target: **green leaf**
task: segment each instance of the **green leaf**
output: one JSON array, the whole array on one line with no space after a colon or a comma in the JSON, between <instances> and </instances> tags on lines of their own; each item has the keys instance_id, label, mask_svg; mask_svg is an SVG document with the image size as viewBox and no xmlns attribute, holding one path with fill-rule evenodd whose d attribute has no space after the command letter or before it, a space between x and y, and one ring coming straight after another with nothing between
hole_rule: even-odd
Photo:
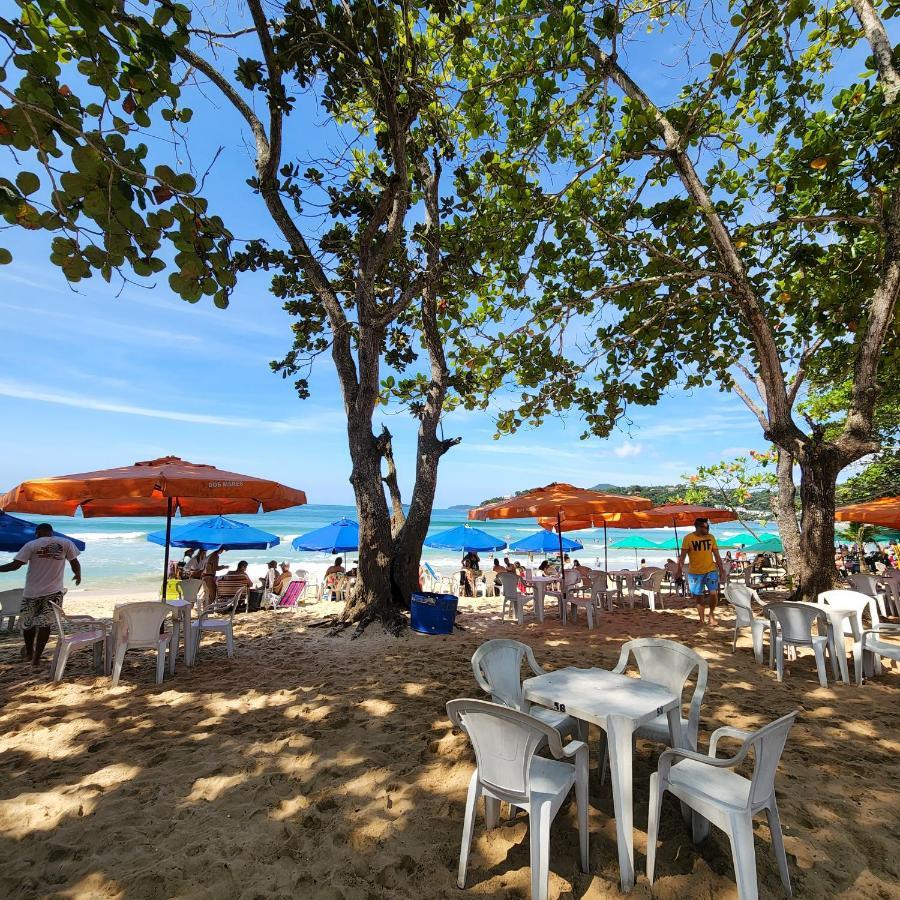
<instances>
[{"instance_id":1,"label":"green leaf","mask_svg":"<svg viewBox=\"0 0 900 900\"><path fill-rule=\"evenodd\" d=\"M37 191L40 186L40 181L37 175L28 171L20 171L16 177L16 184L23 195L27 196Z\"/></svg>"}]
</instances>

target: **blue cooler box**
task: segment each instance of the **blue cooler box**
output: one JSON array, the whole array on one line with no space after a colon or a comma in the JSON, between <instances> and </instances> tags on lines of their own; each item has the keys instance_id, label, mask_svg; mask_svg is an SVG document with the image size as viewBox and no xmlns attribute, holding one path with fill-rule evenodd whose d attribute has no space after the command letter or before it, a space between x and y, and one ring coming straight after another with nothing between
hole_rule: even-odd
<instances>
[{"instance_id":1,"label":"blue cooler box","mask_svg":"<svg viewBox=\"0 0 900 900\"><path fill-rule=\"evenodd\" d=\"M411 595L410 620L410 627L415 631L426 634L451 634L453 630L455 617L457 611L458 597L454 595L429 592L416 592Z\"/></svg>"}]
</instances>

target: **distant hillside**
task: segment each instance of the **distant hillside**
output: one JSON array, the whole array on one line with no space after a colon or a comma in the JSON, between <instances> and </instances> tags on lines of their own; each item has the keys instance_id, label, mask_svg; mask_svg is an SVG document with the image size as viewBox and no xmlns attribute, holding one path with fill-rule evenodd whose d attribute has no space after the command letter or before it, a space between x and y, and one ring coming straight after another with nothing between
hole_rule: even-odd
<instances>
[{"instance_id":1,"label":"distant hillside","mask_svg":"<svg viewBox=\"0 0 900 900\"><path fill-rule=\"evenodd\" d=\"M467 511L473 508L474 504L456 504L447 508L453 510L460 510Z\"/></svg>"},{"instance_id":2,"label":"distant hillside","mask_svg":"<svg viewBox=\"0 0 900 900\"><path fill-rule=\"evenodd\" d=\"M683 484L669 485L653 485L649 486L635 485L621 487L608 484L598 484L591 489L618 493L631 496L639 496L650 500L654 506L669 503L683 502L683 496L687 486ZM771 508L769 502L769 492L764 489L751 493L746 504L741 504L741 511L751 515L755 518L761 517L768 519L771 515ZM721 505L714 502L710 505Z\"/></svg>"}]
</instances>

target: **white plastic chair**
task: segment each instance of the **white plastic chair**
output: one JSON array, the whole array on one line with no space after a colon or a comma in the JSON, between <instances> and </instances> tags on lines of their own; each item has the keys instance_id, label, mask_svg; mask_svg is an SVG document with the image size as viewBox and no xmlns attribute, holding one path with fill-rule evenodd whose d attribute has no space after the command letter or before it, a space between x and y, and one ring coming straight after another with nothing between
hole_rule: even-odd
<instances>
[{"instance_id":1,"label":"white plastic chair","mask_svg":"<svg viewBox=\"0 0 900 900\"><path fill-rule=\"evenodd\" d=\"M523 658L527 663L534 675L542 675L546 672L536 661L532 648L522 642L505 639L495 639L483 643L474 653L471 661L475 679L480 688L491 695L492 702L532 715L558 731L561 735L570 734L581 734L579 722L570 716L526 701L522 687L521 672Z\"/></svg>"},{"instance_id":2,"label":"white plastic chair","mask_svg":"<svg viewBox=\"0 0 900 900\"><path fill-rule=\"evenodd\" d=\"M736 652L736 646L739 632L750 627L754 657L757 663L764 664L763 639L766 631L770 630L770 620L755 616L753 609L754 600L762 608L763 604L756 590L739 583L730 583L725 587L724 594L726 599L735 610L735 626L732 649L732 653Z\"/></svg>"},{"instance_id":3,"label":"white plastic chair","mask_svg":"<svg viewBox=\"0 0 900 900\"><path fill-rule=\"evenodd\" d=\"M581 870L587 873L589 864L588 801L588 746L583 741L575 740L563 746L557 731L539 719L505 706L475 699L458 699L448 702L447 711L452 723L467 733L476 755L476 769L471 779L466 802L457 881L459 887L464 889L477 802L482 795L485 799L485 817L487 829L497 826L501 801L523 810L529 815L531 878L531 895L534 900L546 900L548 895L550 826L568 794L575 786L579 836ZM548 759L534 755L546 743L554 758ZM573 758L574 765L561 760Z\"/></svg>"},{"instance_id":4,"label":"white plastic chair","mask_svg":"<svg viewBox=\"0 0 900 900\"><path fill-rule=\"evenodd\" d=\"M882 671L881 658L885 657L895 661L900 661L900 641L887 641L880 639L879 635L888 634L900 638L900 625L881 623L873 628L862 630L859 640L855 642L853 647L854 667L857 685L862 685L863 676L880 675Z\"/></svg>"},{"instance_id":5,"label":"white plastic chair","mask_svg":"<svg viewBox=\"0 0 900 900\"><path fill-rule=\"evenodd\" d=\"M774 658L779 682L783 681L785 647L811 647L814 651L819 682L822 687L827 687L827 677L825 665L825 652L830 649L826 617L815 605L797 602L782 601L769 603L763 608L763 612L772 619L772 636L770 642L770 662ZM813 634L813 626L818 623L820 634Z\"/></svg>"},{"instance_id":6,"label":"white plastic chair","mask_svg":"<svg viewBox=\"0 0 900 900\"><path fill-rule=\"evenodd\" d=\"M518 593L518 575L510 572L498 573L503 599L501 620L505 619L508 605L512 609L519 624L524 624L524 605L533 599L532 595Z\"/></svg>"},{"instance_id":7,"label":"white plastic chair","mask_svg":"<svg viewBox=\"0 0 900 900\"><path fill-rule=\"evenodd\" d=\"M16 620L20 613L23 599L23 588L14 588L0 591L0 625L2 625L4 619L8 619L7 626L7 630L11 632L15 630L15 626Z\"/></svg>"},{"instance_id":8,"label":"white plastic chair","mask_svg":"<svg viewBox=\"0 0 900 900\"><path fill-rule=\"evenodd\" d=\"M683 734L691 749L696 749L699 729L700 712L708 681L708 662L694 650L680 643L666 639L642 638L627 642L622 646L619 659L612 671L617 674L623 674L628 666L630 656L633 655L641 680L662 687L681 699L688 680L696 669L696 682L687 717L682 719ZM671 745L671 737L667 714L663 714L635 730L634 737ZM605 732L601 731L599 750L601 759L600 769L601 783L605 782L608 759L608 746Z\"/></svg>"},{"instance_id":9,"label":"white plastic chair","mask_svg":"<svg viewBox=\"0 0 900 900\"><path fill-rule=\"evenodd\" d=\"M554 597L558 600L560 617L565 623L566 619L566 600L572 593L572 589L576 587L581 581L581 577L577 570L571 569L566 569L560 590L546 590L544 595L545 599L548 597Z\"/></svg>"},{"instance_id":10,"label":"white plastic chair","mask_svg":"<svg viewBox=\"0 0 900 900\"><path fill-rule=\"evenodd\" d=\"M661 608L664 608L662 588L662 584L666 574L665 570L657 569L650 574L648 583L644 586L636 588L636 595L641 598L646 598L651 611L655 611L657 602Z\"/></svg>"},{"instance_id":11,"label":"white plastic chair","mask_svg":"<svg viewBox=\"0 0 900 900\"><path fill-rule=\"evenodd\" d=\"M613 599L614 589L610 589L608 576L606 572L602 570L592 570L592 575L590 581L590 594L596 611L598 615L603 611L604 604L609 613L614 610Z\"/></svg>"},{"instance_id":12,"label":"white plastic chair","mask_svg":"<svg viewBox=\"0 0 900 900\"><path fill-rule=\"evenodd\" d=\"M167 652L170 659L170 669L173 673L176 654L172 645L173 632L160 630L166 618L173 611L166 604L154 601L145 601L126 604L117 607L115 611L116 621L113 638L114 656L112 663L112 686L116 687L119 681L125 654L128 650L139 649L155 649L157 653L156 684L163 682Z\"/></svg>"},{"instance_id":13,"label":"white plastic chair","mask_svg":"<svg viewBox=\"0 0 900 900\"><path fill-rule=\"evenodd\" d=\"M708 755L682 749L670 749L661 754L658 771L651 776L647 847L647 878L653 883L660 812L663 794L667 790L706 819L697 830L696 837L704 837L710 823L726 832L730 840L739 900L755 900L758 896L755 849L752 821L755 815L765 809L772 838L772 843L785 893L792 897L792 892L774 786L776 771L788 734L798 713L792 712L753 732L730 727L718 728L711 736ZM732 758L716 759L717 743L723 737L742 739L742 746ZM732 771L752 750L754 755L754 771L750 780Z\"/></svg>"},{"instance_id":14,"label":"white plastic chair","mask_svg":"<svg viewBox=\"0 0 900 900\"><path fill-rule=\"evenodd\" d=\"M203 585L202 580L197 578L192 578L188 579L183 579L178 582L180 595L182 599L192 603L195 607L199 608L199 592Z\"/></svg>"},{"instance_id":15,"label":"white plastic chair","mask_svg":"<svg viewBox=\"0 0 900 900\"><path fill-rule=\"evenodd\" d=\"M90 616L67 616L59 605L50 600L50 606L54 616L58 634L56 645L50 666L50 675L53 681L61 682L71 650L81 647L92 647L95 672L104 673L104 654L108 632L106 625ZM70 627L70 632L65 632L67 623Z\"/></svg>"},{"instance_id":16,"label":"white plastic chair","mask_svg":"<svg viewBox=\"0 0 900 900\"><path fill-rule=\"evenodd\" d=\"M585 611L588 628L593 630L595 614L600 615L597 610L593 591L590 595L578 594L571 590L566 593L566 603L573 623L577 623L579 609L584 609Z\"/></svg>"},{"instance_id":17,"label":"white plastic chair","mask_svg":"<svg viewBox=\"0 0 900 900\"><path fill-rule=\"evenodd\" d=\"M893 605L892 594L889 588L884 585L884 579L870 574L848 574L848 579L855 591L874 599L879 607L879 611L882 616L888 615L888 607Z\"/></svg>"},{"instance_id":18,"label":"white plastic chair","mask_svg":"<svg viewBox=\"0 0 900 900\"><path fill-rule=\"evenodd\" d=\"M234 653L233 630L233 623L235 612L247 594L247 588L242 586L234 596L230 608L225 615L214 615L222 610L213 604L209 606L200 612L197 618L191 622L193 646L193 660L196 661L199 651L200 640L203 632L216 632L223 633L226 638L227 657L233 657Z\"/></svg>"}]
</instances>

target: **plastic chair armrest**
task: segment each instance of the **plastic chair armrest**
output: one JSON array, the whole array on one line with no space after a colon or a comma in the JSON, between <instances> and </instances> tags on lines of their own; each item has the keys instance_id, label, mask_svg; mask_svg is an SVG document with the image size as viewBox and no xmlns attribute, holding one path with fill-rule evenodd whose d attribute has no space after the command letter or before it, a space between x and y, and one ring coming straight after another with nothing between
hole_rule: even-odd
<instances>
[{"instance_id":1,"label":"plastic chair armrest","mask_svg":"<svg viewBox=\"0 0 900 900\"><path fill-rule=\"evenodd\" d=\"M577 756L579 752L588 750L588 746L584 741L578 740L572 740L562 747L562 756L568 757Z\"/></svg>"},{"instance_id":2,"label":"plastic chair armrest","mask_svg":"<svg viewBox=\"0 0 900 900\"><path fill-rule=\"evenodd\" d=\"M624 646L621 651L619 659L614 667L611 671L615 674L621 674L627 667L630 653L630 649Z\"/></svg>"},{"instance_id":3,"label":"plastic chair armrest","mask_svg":"<svg viewBox=\"0 0 900 900\"><path fill-rule=\"evenodd\" d=\"M526 645L526 658L529 666L535 675L541 675L546 673L546 670L537 663L533 650L530 646Z\"/></svg>"},{"instance_id":4,"label":"plastic chair armrest","mask_svg":"<svg viewBox=\"0 0 900 900\"><path fill-rule=\"evenodd\" d=\"M745 743L735 756L721 759L694 751L682 748L667 748L660 756L660 769L661 771L665 762L667 770L671 765L673 760L678 757L695 761L717 768L733 768L745 758L749 750L749 746Z\"/></svg>"},{"instance_id":5,"label":"plastic chair armrest","mask_svg":"<svg viewBox=\"0 0 900 900\"><path fill-rule=\"evenodd\" d=\"M753 732L730 726L722 726L714 731L710 737L709 750L709 756L714 758L716 754L716 747L721 737L729 737L744 741L753 734Z\"/></svg>"},{"instance_id":6,"label":"plastic chair armrest","mask_svg":"<svg viewBox=\"0 0 900 900\"><path fill-rule=\"evenodd\" d=\"M881 623L876 627L866 629L861 632L862 636L870 634L874 634L876 635L880 633L891 634L900 634L900 624L886 623Z\"/></svg>"}]
</instances>

